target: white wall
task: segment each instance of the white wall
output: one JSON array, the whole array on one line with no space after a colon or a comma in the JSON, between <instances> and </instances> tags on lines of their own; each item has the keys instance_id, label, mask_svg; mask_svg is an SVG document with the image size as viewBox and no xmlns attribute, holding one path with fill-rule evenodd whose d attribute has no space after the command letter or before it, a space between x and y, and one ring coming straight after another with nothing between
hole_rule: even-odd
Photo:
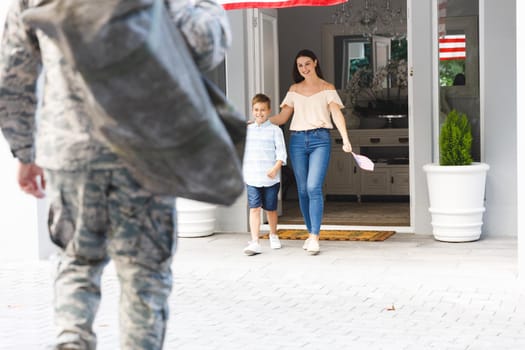
<instances>
[{"instance_id":1,"label":"white wall","mask_svg":"<svg viewBox=\"0 0 525 350\"><path fill-rule=\"evenodd\" d=\"M517 32L516 45L517 53L516 58L521 64L517 65L517 90L516 94L517 100L517 155L516 159L517 169L517 179L525 179L525 99L523 98L525 95L525 1L516 1L516 34ZM525 282L525 181L517 181L517 213L518 251L518 262L520 274L520 280Z\"/></svg>"},{"instance_id":2,"label":"white wall","mask_svg":"<svg viewBox=\"0 0 525 350\"><path fill-rule=\"evenodd\" d=\"M411 171L410 175L412 180L411 211L415 233L420 234L431 234L432 230L430 223L431 219L428 211L429 203L425 175L421 166L432 162L432 148L433 132L432 125L433 102L437 103L439 101L433 101L432 90L433 83L432 74L433 51L432 46L432 1L409 0L409 7L412 15L409 21L409 33L408 42L410 55L409 60L409 70L413 68L413 76L409 85L410 93L409 110L411 114L409 137L413 141L410 153Z\"/></svg>"},{"instance_id":3,"label":"white wall","mask_svg":"<svg viewBox=\"0 0 525 350\"><path fill-rule=\"evenodd\" d=\"M492 236L501 236L505 235L516 236L517 232L517 168L516 164L517 150L517 137L516 133L517 123L517 102L516 89L517 85L516 70L516 0L480 0L480 37L485 39L481 42L480 67L482 96L485 102L481 107L482 111L482 133L484 140L482 147L484 151L484 161L491 166L487 176L486 195L486 210L483 230L484 234Z\"/></svg>"},{"instance_id":4,"label":"white wall","mask_svg":"<svg viewBox=\"0 0 525 350\"><path fill-rule=\"evenodd\" d=\"M233 35L233 39L232 46L228 52L226 59L226 89L228 98L238 109L246 114L249 110L249 105L247 69L247 60L246 56L247 48L246 27L246 19L247 15L245 10L233 10L228 12L228 15ZM216 220L216 231L239 232L248 232L247 203L246 194L242 194L239 198L231 207L219 207L217 211Z\"/></svg>"},{"instance_id":5,"label":"white wall","mask_svg":"<svg viewBox=\"0 0 525 350\"><path fill-rule=\"evenodd\" d=\"M38 200L24 193L20 190L16 181L16 174L18 161L12 157L6 142L3 138L0 138L0 162L2 170L0 173L0 260L28 260L48 257L53 250L45 229L46 225L46 219L45 215L46 205L45 200Z\"/></svg>"}]
</instances>

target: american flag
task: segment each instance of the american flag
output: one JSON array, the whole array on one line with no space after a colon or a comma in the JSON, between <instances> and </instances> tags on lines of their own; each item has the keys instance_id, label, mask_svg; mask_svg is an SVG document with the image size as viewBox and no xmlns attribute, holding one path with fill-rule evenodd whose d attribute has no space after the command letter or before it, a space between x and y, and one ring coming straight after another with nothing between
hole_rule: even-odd
<instances>
[{"instance_id":1,"label":"american flag","mask_svg":"<svg viewBox=\"0 0 525 350\"><path fill-rule=\"evenodd\" d=\"M440 60L457 60L466 59L466 36L463 34L459 34L457 35L445 35L439 38L439 56Z\"/></svg>"},{"instance_id":2,"label":"american flag","mask_svg":"<svg viewBox=\"0 0 525 350\"><path fill-rule=\"evenodd\" d=\"M255 8L280 8L302 6L330 6L339 4L347 2L347 0L260 0L256 1L244 0L219 0L219 3L221 3L225 9L230 10L236 9Z\"/></svg>"}]
</instances>

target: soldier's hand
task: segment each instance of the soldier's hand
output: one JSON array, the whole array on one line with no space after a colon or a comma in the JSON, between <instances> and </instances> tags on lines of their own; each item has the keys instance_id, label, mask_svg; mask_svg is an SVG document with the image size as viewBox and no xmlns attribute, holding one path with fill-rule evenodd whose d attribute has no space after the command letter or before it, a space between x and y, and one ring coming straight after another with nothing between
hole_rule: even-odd
<instances>
[{"instance_id":1,"label":"soldier's hand","mask_svg":"<svg viewBox=\"0 0 525 350\"><path fill-rule=\"evenodd\" d=\"M26 163L19 162L19 166L17 178L20 188L25 192L38 198L43 198L45 195L44 191L45 189L45 183L44 174L42 168L33 163Z\"/></svg>"}]
</instances>

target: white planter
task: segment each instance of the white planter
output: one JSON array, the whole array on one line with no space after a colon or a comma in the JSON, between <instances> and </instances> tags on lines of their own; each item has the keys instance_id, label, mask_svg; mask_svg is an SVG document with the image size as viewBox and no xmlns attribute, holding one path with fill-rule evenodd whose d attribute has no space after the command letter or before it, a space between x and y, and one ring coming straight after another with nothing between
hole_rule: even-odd
<instances>
[{"instance_id":1,"label":"white planter","mask_svg":"<svg viewBox=\"0 0 525 350\"><path fill-rule=\"evenodd\" d=\"M435 239L448 242L463 242L474 241L480 238L483 219L486 174L489 169L488 163L473 163L472 165L462 166L441 166L437 164L428 164L422 167L426 173L430 205L429 211L431 212L433 232Z\"/></svg>"},{"instance_id":2,"label":"white planter","mask_svg":"<svg viewBox=\"0 0 525 350\"><path fill-rule=\"evenodd\" d=\"M179 237L202 237L211 235L214 233L216 217L215 217L216 205L182 198L177 198L176 201L177 223L177 231Z\"/></svg>"}]
</instances>

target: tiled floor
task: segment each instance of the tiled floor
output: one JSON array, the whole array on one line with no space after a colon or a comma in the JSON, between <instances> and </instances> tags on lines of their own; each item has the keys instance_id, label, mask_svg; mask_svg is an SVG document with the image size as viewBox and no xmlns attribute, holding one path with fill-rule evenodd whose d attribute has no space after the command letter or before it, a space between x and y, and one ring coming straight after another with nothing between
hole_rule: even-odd
<instances>
[{"instance_id":1,"label":"tiled floor","mask_svg":"<svg viewBox=\"0 0 525 350\"><path fill-rule=\"evenodd\" d=\"M330 225L369 226L410 226L410 203L407 201L387 202L389 201L367 201L359 202L355 201L329 200L325 200L324 206L323 225ZM279 224L303 225L304 221L299 208L298 200L288 200L282 202L282 216L279 217Z\"/></svg>"},{"instance_id":2,"label":"tiled floor","mask_svg":"<svg viewBox=\"0 0 525 350\"><path fill-rule=\"evenodd\" d=\"M248 234L215 234L209 237L181 239L173 267L175 284L170 300L171 316L165 350L232 349L413 349L514 350L525 349L525 292L516 278L516 240L511 238L491 238L472 243L453 244L434 241L431 237L398 233L384 242L322 242L320 256L306 256L300 241L284 241L282 250L270 251L267 241L263 241L263 254L251 257L242 256L242 249L248 239ZM53 263L46 261L31 263L2 262L0 269L0 349L42 349L52 341L51 286ZM99 349L118 349L118 335L116 314L118 287L112 264L105 273L103 284L103 300L95 328L99 336Z\"/></svg>"}]
</instances>

